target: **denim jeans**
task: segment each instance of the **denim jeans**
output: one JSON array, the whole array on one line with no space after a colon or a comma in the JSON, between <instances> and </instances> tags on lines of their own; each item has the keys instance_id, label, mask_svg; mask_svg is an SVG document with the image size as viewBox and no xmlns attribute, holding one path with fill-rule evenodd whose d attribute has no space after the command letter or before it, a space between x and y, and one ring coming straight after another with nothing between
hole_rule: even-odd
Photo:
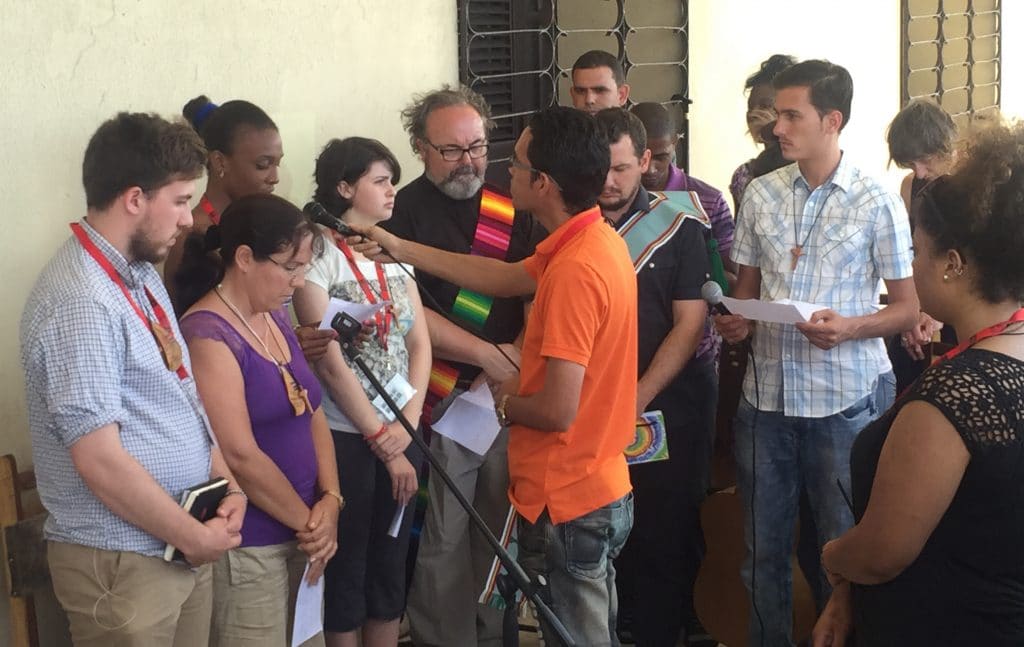
<instances>
[{"instance_id":1,"label":"denim jeans","mask_svg":"<svg viewBox=\"0 0 1024 647\"><path fill-rule=\"evenodd\" d=\"M876 390L841 412L822 418L789 417L780 412L759 411L745 399L741 401L735 419L735 444L738 483L744 507L744 530L747 556L741 573L752 599L749 645L772 647L792 645L792 583L791 560L795 523L801 487L805 487L817 531L818 555L824 544L849 529L853 523L852 512L843 494L850 492L849 458L853 440L866 425L881 414L893 402L895 383L891 372L879 377ZM830 588L822 575L822 581L810 588L820 595L829 595Z\"/></svg>"},{"instance_id":2,"label":"denim jeans","mask_svg":"<svg viewBox=\"0 0 1024 647\"><path fill-rule=\"evenodd\" d=\"M541 574L547 583L540 593L577 645L618 647L619 643L615 633L617 604L613 561L626 541L633 523L633 496L631 492L620 499L580 517L560 524L552 524L546 509L533 524L522 517L518 517L518 561L533 581ZM541 629L547 645L559 645L552 628L542 620Z\"/></svg>"}]
</instances>

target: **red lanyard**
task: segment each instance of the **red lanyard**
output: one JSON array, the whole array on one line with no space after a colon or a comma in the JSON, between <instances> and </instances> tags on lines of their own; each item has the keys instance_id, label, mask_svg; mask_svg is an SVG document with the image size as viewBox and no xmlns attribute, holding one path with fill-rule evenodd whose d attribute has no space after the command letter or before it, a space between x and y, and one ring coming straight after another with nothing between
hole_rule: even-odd
<instances>
[{"instance_id":1,"label":"red lanyard","mask_svg":"<svg viewBox=\"0 0 1024 647\"><path fill-rule=\"evenodd\" d=\"M377 303L376 297L369 283L359 268L351 250L345 241L339 237L335 237L336 244L343 253L367 299L370 304ZM387 348L387 339L393 315L390 304L374 315L380 345L386 352ZM387 301L391 299L383 265L379 262L374 262L375 267L380 287L380 296L382 300Z\"/></svg>"},{"instance_id":2,"label":"red lanyard","mask_svg":"<svg viewBox=\"0 0 1024 647\"><path fill-rule=\"evenodd\" d=\"M71 223L70 227L81 245L121 290L127 300L142 321L152 333L153 322L144 312L129 292L123 280L111 263L98 248L79 223ZM165 311L147 287L143 287L157 319L157 323L173 340L173 329ZM184 381L190 375L182 362L176 369L177 376ZM161 348L162 354L165 350Z\"/></svg>"},{"instance_id":3,"label":"red lanyard","mask_svg":"<svg viewBox=\"0 0 1024 647\"><path fill-rule=\"evenodd\" d=\"M1007 320L986 328L980 331L941 356L938 361L943 361L951 359L977 343L985 339L1002 334L1006 328L1015 323L1024 321L1024 308L1019 309Z\"/></svg>"},{"instance_id":4,"label":"red lanyard","mask_svg":"<svg viewBox=\"0 0 1024 647\"><path fill-rule=\"evenodd\" d=\"M205 193L199 201L199 206L202 211L206 213L214 225L219 225L220 215L215 209Z\"/></svg>"},{"instance_id":5,"label":"red lanyard","mask_svg":"<svg viewBox=\"0 0 1024 647\"><path fill-rule=\"evenodd\" d=\"M599 207L596 206L591 209L578 214L571 219L571 223L564 231L549 253L551 257L555 256L561 248L569 242L579 231L601 218L601 212Z\"/></svg>"}]
</instances>

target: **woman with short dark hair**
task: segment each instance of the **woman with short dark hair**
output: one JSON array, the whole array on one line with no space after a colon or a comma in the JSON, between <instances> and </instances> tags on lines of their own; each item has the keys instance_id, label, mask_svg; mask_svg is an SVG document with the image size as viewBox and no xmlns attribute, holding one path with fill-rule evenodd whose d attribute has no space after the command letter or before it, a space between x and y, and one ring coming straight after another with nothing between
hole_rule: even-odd
<instances>
[{"instance_id":1,"label":"woman with short dark hair","mask_svg":"<svg viewBox=\"0 0 1024 647\"><path fill-rule=\"evenodd\" d=\"M339 520L339 553L327 567L325 587L325 627L327 647L394 647L398 642L399 620L406 606L406 558L413 514L409 504L417 488L416 465L421 462L408 434L358 367L351 366L336 342L330 342L325 355L313 364L325 392L324 407L334 440L339 474L349 503ZM358 303L390 302L368 322L374 332L358 351L380 382L386 385L405 416L414 426L420 420L431 364L430 340L416 285L397 265L370 261L347 245L342 237L325 230L320 234L325 253L313 262L304 287L295 293L295 310L302 323L322 320L331 297ZM357 137L329 141L316 162L316 202L345 223L369 227L390 218L401 168L391 152L377 140Z\"/></svg>"}]
</instances>

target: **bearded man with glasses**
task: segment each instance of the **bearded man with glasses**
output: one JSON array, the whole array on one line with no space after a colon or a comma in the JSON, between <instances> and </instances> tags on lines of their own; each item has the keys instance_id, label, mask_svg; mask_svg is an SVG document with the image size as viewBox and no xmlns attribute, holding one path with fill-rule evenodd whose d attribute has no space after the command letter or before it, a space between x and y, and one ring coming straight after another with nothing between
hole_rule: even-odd
<instances>
[{"instance_id":1,"label":"bearded man with glasses","mask_svg":"<svg viewBox=\"0 0 1024 647\"><path fill-rule=\"evenodd\" d=\"M401 113L413 150L424 162L424 173L397 193L392 218L381 225L400 237L451 252L478 254L512 262L528 257L547 233L527 214L515 212L509 198L484 185L491 122L490 109L482 97L466 87L444 88L419 96ZM428 502L407 609L414 643L421 646L500 645L502 612L477 603L494 556L481 534L469 531L469 518L438 478L428 481ZM424 408L424 426L438 419L450 402L476 381L499 383L515 375L518 369L502 353L519 363L519 337L525 322L526 298L486 298L425 272L417 270L434 359L430 388ZM430 447L494 533L500 535L509 512L507 447L509 430L503 429L483 457L446 437L433 434ZM447 320L447 315L501 346L502 350Z\"/></svg>"}]
</instances>

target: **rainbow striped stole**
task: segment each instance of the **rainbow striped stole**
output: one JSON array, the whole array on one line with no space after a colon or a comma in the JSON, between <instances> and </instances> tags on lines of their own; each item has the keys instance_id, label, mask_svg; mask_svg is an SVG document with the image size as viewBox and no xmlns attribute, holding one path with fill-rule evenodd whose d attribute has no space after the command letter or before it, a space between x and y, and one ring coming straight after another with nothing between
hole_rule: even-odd
<instances>
[{"instance_id":1,"label":"rainbow striped stole","mask_svg":"<svg viewBox=\"0 0 1024 647\"><path fill-rule=\"evenodd\" d=\"M506 259L510 244L515 211L510 198L485 187L481 196L478 221L469 254L502 260ZM477 330L482 331L493 305L493 298L464 288L458 292L450 313ZM442 360L434 360L423 410L423 422L429 425L432 408L454 390L458 376L458 370Z\"/></svg>"},{"instance_id":2,"label":"rainbow striped stole","mask_svg":"<svg viewBox=\"0 0 1024 647\"><path fill-rule=\"evenodd\" d=\"M708 230L711 226L710 219L703 208L696 193L692 191L671 191L671 199L663 192L650 192L649 208L645 211L634 213L618 231L626 243L637 274L657 250L669 241L688 217L701 223Z\"/></svg>"},{"instance_id":3,"label":"rainbow striped stole","mask_svg":"<svg viewBox=\"0 0 1024 647\"><path fill-rule=\"evenodd\" d=\"M481 197L479 218L469 254L504 260L509 248L514 217L514 209L510 198L484 188ZM494 298L463 288L458 294L453 305L452 314L479 330L483 329L491 309Z\"/></svg>"}]
</instances>

